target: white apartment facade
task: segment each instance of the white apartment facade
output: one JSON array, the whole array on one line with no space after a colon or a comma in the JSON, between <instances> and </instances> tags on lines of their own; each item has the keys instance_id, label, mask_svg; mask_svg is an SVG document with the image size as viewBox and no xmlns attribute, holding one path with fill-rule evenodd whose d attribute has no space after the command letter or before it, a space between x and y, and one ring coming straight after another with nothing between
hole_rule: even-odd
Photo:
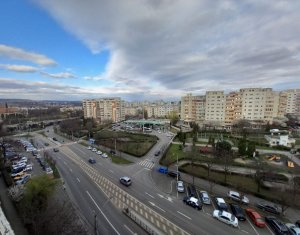
<instances>
[{"instance_id":1,"label":"white apartment facade","mask_svg":"<svg viewBox=\"0 0 300 235\"><path fill-rule=\"evenodd\" d=\"M208 124L223 126L225 121L225 105L226 103L224 91L207 91L206 93L205 100L206 98L205 107L205 123Z\"/></svg>"},{"instance_id":2,"label":"white apartment facade","mask_svg":"<svg viewBox=\"0 0 300 235\"><path fill-rule=\"evenodd\" d=\"M160 117L158 118L165 117L166 117L172 114L178 115L179 113L179 107L177 103L169 102L171 103L159 104L154 104L146 106L145 107L146 112L147 110L148 117L152 117L155 118Z\"/></svg>"},{"instance_id":3,"label":"white apartment facade","mask_svg":"<svg viewBox=\"0 0 300 235\"><path fill-rule=\"evenodd\" d=\"M202 96L194 96L191 94L181 97L181 119L188 122L195 122L199 124L209 124L217 126L230 126L242 119L256 121L272 122L275 118L282 117L289 113L300 115L300 89L293 89L280 92L273 91L272 88L244 88L237 91L233 91L226 95L225 96L224 91L207 91L201 103L205 108L197 109L199 106L196 101ZM201 112L197 111L195 110L201 110Z\"/></svg>"},{"instance_id":4,"label":"white apartment facade","mask_svg":"<svg viewBox=\"0 0 300 235\"><path fill-rule=\"evenodd\" d=\"M92 118L101 123L112 122L117 122L125 120L125 118L124 101L117 97L112 97L108 98L104 98L88 100L83 100L84 119L85 118Z\"/></svg>"}]
</instances>

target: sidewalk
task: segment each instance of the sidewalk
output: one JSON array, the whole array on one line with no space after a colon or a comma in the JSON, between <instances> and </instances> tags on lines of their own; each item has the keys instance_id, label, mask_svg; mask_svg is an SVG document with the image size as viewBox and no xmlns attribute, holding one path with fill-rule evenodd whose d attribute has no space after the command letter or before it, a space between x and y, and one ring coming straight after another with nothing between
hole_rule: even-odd
<instances>
[{"instance_id":1,"label":"sidewalk","mask_svg":"<svg viewBox=\"0 0 300 235\"><path fill-rule=\"evenodd\" d=\"M10 224L13 230L16 235L28 235L28 232L23 223L17 211L15 206L11 200L8 196L7 191L7 187L4 181L3 177L0 177L0 195L1 205L6 217Z\"/></svg>"}]
</instances>

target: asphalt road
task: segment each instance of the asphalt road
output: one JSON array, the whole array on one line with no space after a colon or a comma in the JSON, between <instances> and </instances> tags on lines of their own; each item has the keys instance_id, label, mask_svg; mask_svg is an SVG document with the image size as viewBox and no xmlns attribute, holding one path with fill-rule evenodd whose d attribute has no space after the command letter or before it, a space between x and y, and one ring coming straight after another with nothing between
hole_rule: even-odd
<instances>
[{"instance_id":1,"label":"asphalt road","mask_svg":"<svg viewBox=\"0 0 300 235\"><path fill-rule=\"evenodd\" d=\"M76 143L71 143L65 139L62 143L62 137L58 137L60 142L53 141L40 136L38 141L49 141L52 147L54 145L59 146L60 152L51 154L57 159L57 165L63 178L66 183L66 191L70 196L78 209L90 226L92 232L96 225L100 234L145 234L144 231L122 213L122 208L127 207L146 219L151 224L166 234L214 234L218 235L223 234L273 234L269 228L261 229L255 227L250 221L240 222L237 229L228 226L212 218L212 212L216 206L204 206L202 211L198 211L182 203L183 194L177 194L175 186L175 180L171 178L156 172L156 165L159 158L153 154L158 150L162 150L172 140L163 133L155 133L159 136L160 140L148 154L140 159L136 159L135 163L127 166L113 164L109 159L102 158L81 145ZM128 188L119 184L119 178L126 175L132 178L133 184ZM88 158L92 156L98 162L92 165L88 163ZM49 131L49 136L55 135Z\"/></svg>"}]
</instances>

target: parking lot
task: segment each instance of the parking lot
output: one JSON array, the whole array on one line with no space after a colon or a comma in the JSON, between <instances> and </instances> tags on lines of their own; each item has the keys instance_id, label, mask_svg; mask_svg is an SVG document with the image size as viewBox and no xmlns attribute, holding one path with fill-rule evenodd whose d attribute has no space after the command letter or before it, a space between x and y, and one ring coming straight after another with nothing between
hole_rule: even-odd
<instances>
[{"instance_id":1,"label":"parking lot","mask_svg":"<svg viewBox=\"0 0 300 235\"><path fill-rule=\"evenodd\" d=\"M218 197L223 198L225 202L228 206L228 212L232 214L232 210L229 204L236 204L240 206L244 210L247 208L251 208L258 212L264 220L265 216L273 216L281 220L286 220L277 215L272 214L262 210L256 207L250 199L249 206L231 199L225 194L212 194L208 193L211 200L211 204L209 205L204 204L201 199L200 194L201 191L208 191L208 188L195 187L195 190L191 192L192 184L184 182L184 192L178 192L177 187L177 182L176 175L171 174L171 175L159 173L157 171L152 174L154 181L160 181L160 188L163 188L165 192L173 198L177 198L178 201L182 201L185 197L189 196L189 193L193 193L195 195L193 197L199 200L202 205L202 210L198 213L204 213L208 216L213 216L213 212L218 209L215 198ZM273 235L275 234L271 228L267 225L263 228L257 227L244 211L245 221L238 221L238 229L246 234L269 235ZM219 220L220 226L229 226ZM195 210L191 205L190 210L191 210ZM189 208L189 205L183 205ZM193 212L191 211L191 215Z\"/></svg>"}]
</instances>

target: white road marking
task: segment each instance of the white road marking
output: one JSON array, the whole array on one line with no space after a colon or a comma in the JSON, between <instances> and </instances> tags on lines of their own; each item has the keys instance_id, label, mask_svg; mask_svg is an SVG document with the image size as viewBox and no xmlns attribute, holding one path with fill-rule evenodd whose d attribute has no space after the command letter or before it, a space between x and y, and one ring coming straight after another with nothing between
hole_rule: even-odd
<instances>
[{"instance_id":1,"label":"white road marking","mask_svg":"<svg viewBox=\"0 0 300 235\"><path fill-rule=\"evenodd\" d=\"M67 165L67 164L64 160L64 164Z\"/></svg>"},{"instance_id":2,"label":"white road marking","mask_svg":"<svg viewBox=\"0 0 300 235\"><path fill-rule=\"evenodd\" d=\"M135 235L137 234L133 232L128 226L124 224L124 226L131 234Z\"/></svg>"},{"instance_id":3,"label":"white road marking","mask_svg":"<svg viewBox=\"0 0 300 235\"><path fill-rule=\"evenodd\" d=\"M193 220L188 216L179 211L176 212L187 218L188 219Z\"/></svg>"},{"instance_id":4,"label":"white road marking","mask_svg":"<svg viewBox=\"0 0 300 235\"><path fill-rule=\"evenodd\" d=\"M244 230L240 230L243 232L248 234L248 232Z\"/></svg>"},{"instance_id":5,"label":"white road marking","mask_svg":"<svg viewBox=\"0 0 300 235\"><path fill-rule=\"evenodd\" d=\"M251 226L257 235L259 235L259 234L252 224L248 219L247 221Z\"/></svg>"},{"instance_id":6,"label":"white road marking","mask_svg":"<svg viewBox=\"0 0 300 235\"><path fill-rule=\"evenodd\" d=\"M158 196L167 200L170 202L173 202L172 198L168 196L167 197L163 196L165 195L157 194Z\"/></svg>"},{"instance_id":7,"label":"white road marking","mask_svg":"<svg viewBox=\"0 0 300 235\"><path fill-rule=\"evenodd\" d=\"M155 207L164 212L167 212L161 208L154 203L150 201L148 202L154 207Z\"/></svg>"},{"instance_id":8,"label":"white road marking","mask_svg":"<svg viewBox=\"0 0 300 235\"><path fill-rule=\"evenodd\" d=\"M113 173L115 173L113 171L109 169L110 172Z\"/></svg>"},{"instance_id":9,"label":"white road marking","mask_svg":"<svg viewBox=\"0 0 300 235\"><path fill-rule=\"evenodd\" d=\"M150 195L150 194L146 192L144 193L152 198L154 198L154 196Z\"/></svg>"},{"instance_id":10,"label":"white road marking","mask_svg":"<svg viewBox=\"0 0 300 235\"><path fill-rule=\"evenodd\" d=\"M72 170L73 169L69 168L70 172L72 172Z\"/></svg>"},{"instance_id":11,"label":"white road marking","mask_svg":"<svg viewBox=\"0 0 300 235\"><path fill-rule=\"evenodd\" d=\"M120 234L108 219L101 209L95 201L93 197L92 197L88 191L86 191L86 192L96 206L100 212L106 220L118 235L120 235Z\"/></svg>"},{"instance_id":12,"label":"white road marking","mask_svg":"<svg viewBox=\"0 0 300 235\"><path fill-rule=\"evenodd\" d=\"M78 179L77 177L77 181L80 183L79 177Z\"/></svg>"},{"instance_id":13,"label":"white road marking","mask_svg":"<svg viewBox=\"0 0 300 235\"><path fill-rule=\"evenodd\" d=\"M268 225L266 225L266 226L272 235L275 235L271 229L270 229Z\"/></svg>"}]
</instances>

